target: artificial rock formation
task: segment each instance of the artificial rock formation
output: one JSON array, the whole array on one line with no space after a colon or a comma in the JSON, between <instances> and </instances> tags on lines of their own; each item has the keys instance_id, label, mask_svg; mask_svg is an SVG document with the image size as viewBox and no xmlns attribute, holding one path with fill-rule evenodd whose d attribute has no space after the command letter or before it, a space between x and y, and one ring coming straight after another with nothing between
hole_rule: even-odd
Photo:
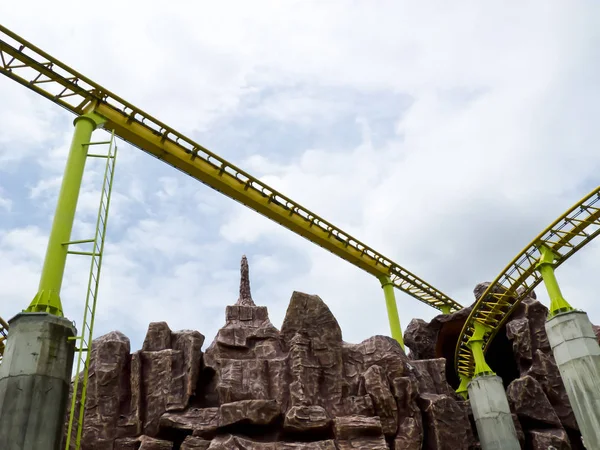
<instances>
[{"instance_id":1,"label":"artificial rock formation","mask_svg":"<svg viewBox=\"0 0 600 450\"><path fill-rule=\"evenodd\" d=\"M317 296L294 292L280 331L271 324L267 309L254 303L250 290L247 260L243 257L239 300L226 308L225 324L203 354L204 337L196 331L172 332L166 323L151 323L141 350L131 354L128 338L116 331L94 340L83 433L83 450L348 450L353 449L376 450L466 450L479 448L468 402L458 397L446 379L452 371L452 361L447 362L447 340L459 332L469 312L463 311L435 318L432 322L412 321L404 337L412 352L408 357L396 341L384 336L375 336L355 345L343 341L340 326L324 302ZM577 430L549 349L543 326L544 307L533 299L527 299L509 322L504 333L503 356L510 353L513 377L504 381L523 448L579 448Z\"/></svg>"}]
</instances>

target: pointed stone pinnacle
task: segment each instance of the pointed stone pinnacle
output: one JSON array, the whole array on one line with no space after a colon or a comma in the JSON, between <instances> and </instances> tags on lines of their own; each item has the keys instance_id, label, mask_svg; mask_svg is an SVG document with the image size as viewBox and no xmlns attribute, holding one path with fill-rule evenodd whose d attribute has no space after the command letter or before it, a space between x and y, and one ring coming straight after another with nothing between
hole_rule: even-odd
<instances>
[{"instance_id":1,"label":"pointed stone pinnacle","mask_svg":"<svg viewBox=\"0 0 600 450\"><path fill-rule=\"evenodd\" d=\"M240 295L236 305L255 306L251 296L250 284L249 277L249 267L247 259L243 254L241 262L241 267L240 274L241 272L240 285Z\"/></svg>"}]
</instances>

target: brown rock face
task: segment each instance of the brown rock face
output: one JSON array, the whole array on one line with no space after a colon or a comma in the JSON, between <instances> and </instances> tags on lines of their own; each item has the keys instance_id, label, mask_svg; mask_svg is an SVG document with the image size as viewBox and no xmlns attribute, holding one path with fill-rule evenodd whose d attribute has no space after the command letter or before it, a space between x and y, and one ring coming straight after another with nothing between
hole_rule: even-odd
<instances>
[{"instance_id":1,"label":"brown rock face","mask_svg":"<svg viewBox=\"0 0 600 450\"><path fill-rule=\"evenodd\" d=\"M416 369L416 376L419 386L419 392L425 393L453 395L454 391L448 383L446 379L446 360L443 358L438 358L434 359L414 360L409 363Z\"/></svg>"},{"instance_id":2,"label":"brown rock face","mask_svg":"<svg viewBox=\"0 0 600 450\"><path fill-rule=\"evenodd\" d=\"M381 423L377 417L351 416L336 418L334 422L334 431L337 445L340 450L352 449L379 450L388 450L389 448L385 440Z\"/></svg>"},{"instance_id":3,"label":"brown rock face","mask_svg":"<svg viewBox=\"0 0 600 450\"><path fill-rule=\"evenodd\" d=\"M376 415L380 418L382 429L384 434L391 437L395 436L398 428L398 411L396 401L391 391L389 382L382 367L375 365L369 368L363 375L364 388L367 394L369 394L373 401Z\"/></svg>"},{"instance_id":4,"label":"brown rock face","mask_svg":"<svg viewBox=\"0 0 600 450\"><path fill-rule=\"evenodd\" d=\"M163 414L160 419L160 428L164 430L182 430L187 434L191 433L196 436L213 435L219 427L219 407L213 407L211 408L190 408L184 411L178 412L168 412Z\"/></svg>"},{"instance_id":5,"label":"brown rock face","mask_svg":"<svg viewBox=\"0 0 600 450\"><path fill-rule=\"evenodd\" d=\"M547 317L548 309L534 298L528 298L522 302L506 325L506 335L512 342L514 355L518 365L521 377L529 376L538 382L561 422L563 426L575 430L579 430L570 405L570 404L550 347L545 329L545 324Z\"/></svg>"},{"instance_id":6,"label":"brown rock face","mask_svg":"<svg viewBox=\"0 0 600 450\"><path fill-rule=\"evenodd\" d=\"M134 438L125 438L116 440L114 449L117 450L173 450L173 443L163 440L156 439L146 436L141 436Z\"/></svg>"},{"instance_id":7,"label":"brown rock face","mask_svg":"<svg viewBox=\"0 0 600 450\"><path fill-rule=\"evenodd\" d=\"M442 450L468 450L480 448L469 404L456 396L446 377L453 367L443 356L454 343L444 342L459 332L469 310L434 318L431 322L413 321L406 334L412 355L408 358L398 343L389 337L375 336L355 345L343 342L341 328L325 303L317 296L294 292L280 331L271 324L266 307L256 306L251 296L247 260L242 259L240 293L237 303L226 307L225 324L203 355L204 336L194 331L172 332L165 322L151 323L141 350L131 354L128 338L115 331L93 341L82 449L86 450L206 450L210 449L269 450ZM521 444L527 449L581 449L577 430L544 330L546 309L533 298L528 298L499 334L501 353L521 374L504 380ZM476 295L486 289L483 283L475 289Z\"/></svg>"},{"instance_id":8,"label":"brown rock face","mask_svg":"<svg viewBox=\"0 0 600 450\"><path fill-rule=\"evenodd\" d=\"M564 450L571 450L571 446L569 440L565 431L561 429L546 429L542 430L531 430L527 433L530 439L530 448L533 450L545 450L549 449Z\"/></svg>"},{"instance_id":9,"label":"brown rock face","mask_svg":"<svg viewBox=\"0 0 600 450\"><path fill-rule=\"evenodd\" d=\"M455 399L447 395L427 394L422 394L419 401L426 422L425 427L428 431L425 437L425 449L446 450L467 450L470 444L471 426L466 412Z\"/></svg>"},{"instance_id":10,"label":"brown rock face","mask_svg":"<svg viewBox=\"0 0 600 450\"><path fill-rule=\"evenodd\" d=\"M418 381L412 377L399 377L392 380L392 390L397 402L398 418L398 432L394 439L396 449L402 448L408 450L421 449L423 441L423 428L422 413L418 406L417 402L419 395Z\"/></svg>"},{"instance_id":11,"label":"brown rock face","mask_svg":"<svg viewBox=\"0 0 600 450\"><path fill-rule=\"evenodd\" d=\"M280 414L280 408L274 400L243 400L237 402L227 403L220 406L218 423L220 427L224 427L238 423L247 423L257 425L267 425L273 422Z\"/></svg>"},{"instance_id":12,"label":"brown rock face","mask_svg":"<svg viewBox=\"0 0 600 450\"><path fill-rule=\"evenodd\" d=\"M288 353L290 372L290 406L311 406L316 405L323 406L329 414L334 414L336 405L341 404L343 375L342 346L342 339L341 330L336 320L329 309L319 297L294 292L281 330L281 335Z\"/></svg>"},{"instance_id":13,"label":"brown rock face","mask_svg":"<svg viewBox=\"0 0 600 450\"><path fill-rule=\"evenodd\" d=\"M320 406L292 406L287 412L285 416L284 428L288 431L300 433L305 432L325 431L331 427L331 420L324 408Z\"/></svg>"},{"instance_id":14,"label":"brown rock face","mask_svg":"<svg viewBox=\"0 0 600 450\"><path fill-rule=\"evenodd\" d=\"M173 334L166 323L152 323L149 328L143 347L150 350L143 350L139 352L139 360L131 374L132 378L131 385L137 387L138 391L133 397L136 401L136 417L140 422L144 433L149 436L154 436L158 433L160 417L167 411L182 411L187 407L190 397L194 394L201 366L201 347L204 341L204 336L195 331L184 331Z\"/></svg>"},{"instance_id":15,"label":"brown rock face","mask_svg":"<svg viewBox=\"0 0 600 450\"><path fill-rule=\"evenodd\" d=\"M111 332L93 341L88 381L88 391L85 409L85 427L82 434L83 441L91 443L90 450L100 450L108 447L119 436L118 423L119 416L122 412L122 404L127 398L128 376L130 353L130 340L120 332ZM72 433L71 448L75 448L75 441L76 431Z\"/></svg>"},{"instance_id":16,"label":"brown rock face","mask_svg":"<svg viewBox=\"0 0 600 450\"><path fill-rule=\"evenodd\" d=\"M266 307L256 306L251 297L249 283L247 276L247 262L242 261L242 280L240 286L240 297L235 305L226 307L226 324L219 331L215 340L206 351L203 364L216 373L216 390L220 404L246 400L263 400L276 399L282 411L287 407L288 391L286 357L278 330L271 324Z\"/></svg>"},{"instance_id":17,"label":"brown rock face","mask_svg":"<svg viewBox=\"0 0 600 450\"><path fill-rule=\"evenodd\" d=\"M219 436L213 439L208 449L213 450L338 450L333 440L309 442L307 443L272 442L258 442L231 435Z\"/></svg>"},{"instance_id":18,"label":"brown rock face","mask_svg":"<svg viewBox=\"0 0 600 450\"><path fill-rule=\"evenodd\" d=\"M198 437L192 436L187 436L183 442L181 446L181 450L207 450L210 445L210 441Z\"/></svg>"},{"instance_id":19,"label":"brown rock face","mask_svg":"<svg viewBox=\"0 0 600 450\"><path fill-rule=\"evenodd\" d=\"M554 409L548 400L541 386L535 379L530 376L526 376L513 381L509 386L507 392L507 396L512 410L516 412L520 420L526 422L538 423L547 426L561 427L560 421Z\"/></svg>"}]
</instances>

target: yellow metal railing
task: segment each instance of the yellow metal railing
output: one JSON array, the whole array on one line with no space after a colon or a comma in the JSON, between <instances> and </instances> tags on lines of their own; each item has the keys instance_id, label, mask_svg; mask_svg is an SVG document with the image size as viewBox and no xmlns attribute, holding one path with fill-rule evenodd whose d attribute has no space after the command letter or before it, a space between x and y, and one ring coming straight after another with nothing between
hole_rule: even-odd
<instances>
[{"instance_id":1,"label":"yellow metal railing","mask_svg":"<svg viewBox=\"0 0 600 450\"><path fill-rule=\"evenodd\" d=\"M57 60L4 27L0 26L0 72L10 78L78 115L93 111L108 119L104 128L114 131L115 135L222 193L324 248L376 277L388 276L394 286L411 296L433 307L446 312L456 311L462 308L460 304L396 263L267 185L180 133L139 109Z\"/></svg>"}]
</instances>

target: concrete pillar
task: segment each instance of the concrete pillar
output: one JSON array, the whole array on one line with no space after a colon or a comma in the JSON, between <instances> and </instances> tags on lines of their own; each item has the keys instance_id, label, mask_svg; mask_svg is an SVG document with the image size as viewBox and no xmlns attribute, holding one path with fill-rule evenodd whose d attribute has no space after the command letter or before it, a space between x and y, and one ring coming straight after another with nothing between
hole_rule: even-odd
<instances>
[{"instance_id":1,"label":"concrete pillar","mask_svg":"<svg viewBox=\"0 0 600 450\"><path fill-rule=\"evenodd\" d=\"M549 341L579 427L587 448L600 449L600 347L593 331L592 325L586 313L581 311L568 311L556 315L546 322L546 329Z\"/></svg>"},{"instance_id":2,"label":"concrete pillar","mask_svg":"<svg viewBox=\"0 0 600 450\"><path fill-rule=\"evenodd\" d=\"M482 375L474 378L468 385L469 397L482 449L487 450L520 450L521 448L517 435L507 398L501 378L495 375Z\"/></svg>"},{"instance_id":3,"label":"concrete pillar","mask_svg":"<svg viewBox=\"0 0 600 450\"><path fill-rule=\"evenodd\" d=\"M65 419L74 355L74 341L68 338L76 335L76 329L69 320L46 313L21 313L9 321L10 327L4 358L0 366L0 449L5 450L59 450Z\"/></svg>"}]
</instances>

